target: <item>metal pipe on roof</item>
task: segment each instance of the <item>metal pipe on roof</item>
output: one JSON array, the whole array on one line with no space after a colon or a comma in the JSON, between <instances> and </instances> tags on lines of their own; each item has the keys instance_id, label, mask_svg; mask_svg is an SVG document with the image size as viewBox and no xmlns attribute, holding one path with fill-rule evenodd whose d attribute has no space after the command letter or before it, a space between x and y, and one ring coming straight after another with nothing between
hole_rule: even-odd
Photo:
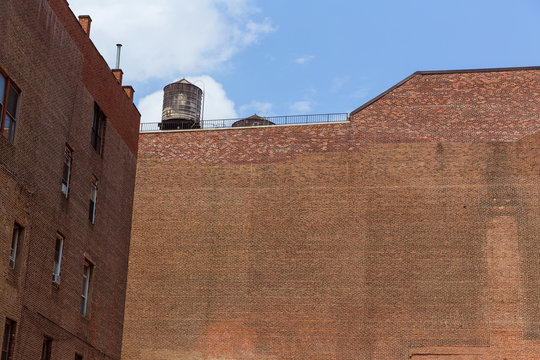
<instances>
[{"instance_id":1,"label":"metal pipe on roof","mask_svg":"<svg viewBox=\"0 0 540 360\"><path fill-rule=\"evenodd\" d=\"M115 69L119 69L120 67L120 57L122 44L116 44L117 48L117 50L116 65Z\"/></svg>"}]
</instances>

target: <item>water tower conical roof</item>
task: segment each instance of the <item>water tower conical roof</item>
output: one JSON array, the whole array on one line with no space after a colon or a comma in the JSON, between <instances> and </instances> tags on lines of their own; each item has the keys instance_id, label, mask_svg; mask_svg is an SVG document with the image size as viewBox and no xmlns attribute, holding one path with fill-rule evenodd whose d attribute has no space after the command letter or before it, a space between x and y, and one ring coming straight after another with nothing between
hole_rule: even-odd
<instances>
[{"instance_id":1,"label":"water tower conical roof","mask_svg":"<svg viewBox=\"0 0 540 360\"><path fill-rule=\"evenodd\" d=\"M173 83L176 84L185 84L194 85L186 79L184 78L183 78L180 80Z\"/></svg>"}]
</instances>

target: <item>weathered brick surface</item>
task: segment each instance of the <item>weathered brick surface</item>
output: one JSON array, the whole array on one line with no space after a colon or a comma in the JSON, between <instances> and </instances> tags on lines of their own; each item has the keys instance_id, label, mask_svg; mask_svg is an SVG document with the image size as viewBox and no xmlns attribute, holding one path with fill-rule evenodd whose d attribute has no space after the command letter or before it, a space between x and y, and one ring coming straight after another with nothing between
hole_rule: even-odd
<instances>
[{"instance_id":1,"label":"weathered brick surface","mask_svg":"<svg viewBox=\"0 0 540 360\"><path fill-rule=\"evenodd\" d=\"M120 359L125 291L137 146L138 113L89 40L83 37L83 30L75 26L77 21L64 0L15 0L0 2L0 66L21 89L15 142L11 144L0 135L0 300L0 322L7 317L17 322L14 359L40 359L43 335L53 338L52 359L73 359L77 352L87 359ZM96 153L90 144L92 115L95 100L107 115L103 156ZM89 307L89 317L79 315L84 258L95 263ZM7 268L14 221L25 227L20 269L14 271ZM57 231L65 236L60 287L53 286L51 280ZM64 150L66 143L73 149L73 162L69 198L65 199L61 191ZM89 224L88 213L92 174L99 179L96 224Z\"/></svg>"},{"instance_id":2,"label":"weathered brick surface","mask_svg":"<svg viewBox=\"0 0 540 360\"><path fill-rule=\"evenodd\" d=\"M540 256L539 182L540 137L538 133L539 70L506 71L502 72L418 75L352 117L350 123L340 124L141 134L140 139L123 349L123 359L536 359L540 353Z\"/></svg>"},{"instance_id":3,"label":"weathered brick surface","mask_svg":"<svg viewBox=\"0 0 540 360\"><path fill-rule=\"evenodd\" d=\"M377 141L406 142L445 141L514 141L526 134L530 134L538 130L538 119L530 114L538 113L540 109L540 92L538 85L540 78L540 68L536 67L516 71L511 69L507 71L451 72L443 73L417 72L400 85L370 105L353 114L353 118L361 137L372 137Z\"/></svg>"}]
</instances>

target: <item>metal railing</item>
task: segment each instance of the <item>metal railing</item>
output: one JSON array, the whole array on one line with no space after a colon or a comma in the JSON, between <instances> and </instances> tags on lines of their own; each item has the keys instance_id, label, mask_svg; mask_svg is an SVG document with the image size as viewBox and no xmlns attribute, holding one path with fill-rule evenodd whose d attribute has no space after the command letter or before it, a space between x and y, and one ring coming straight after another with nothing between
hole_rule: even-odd
<instances>
[{"instance_id":1,"label":"metal railing","mask_svg":"<svg viewBox=\"0 0 540 360\"><path fill-rule=\"evenodd\" d=\"M322 123L343 122L348 121L348 113L331 113L329 114L295 115L281 116L273 116L254 118L221 119L213 120L204 120L199 124L195 125L180 121L176 122L172 121L165 123L140 123L140 132L149 132L165 130L179 130L208 129L215 129L235 127L246 127L261 126L306 124L315 123Z\"/></svg>"}]
</instances>

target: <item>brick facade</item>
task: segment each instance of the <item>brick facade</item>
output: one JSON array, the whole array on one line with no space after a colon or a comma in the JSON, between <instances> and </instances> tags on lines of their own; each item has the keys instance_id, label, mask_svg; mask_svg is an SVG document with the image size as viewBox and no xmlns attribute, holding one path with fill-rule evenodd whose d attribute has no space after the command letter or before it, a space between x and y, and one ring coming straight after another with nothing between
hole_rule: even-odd
<instances>
[{"instance_id":1,"label":"brick facade","mask_svg":"<svg viewBox=\"0 0 540 360\"><path fill-rule=\"evenodd\" d=\"M16 322L13 352L13 360L40 359L44 337L52 339L52 359L74 359L77 353L85 359L120 359L125 291L138 137L139 113L69 9L66 0L15 0L0 2L0 69L20 90L16 131L13 144L0 134L0 278L0 322L10 319ZM92 118L96 102L106 116L102 153L98 154L91 145ZM87 316L80 315L84 261L91 262L94 266L91 280ZM25 228L15 270L8 267L14 222ZM72 163L68 199L61 191L66 144L72 149ZM64 237L59 286L52 283L56 239L59 233ZM93 176L99 180L95 225L89 222L89 206Z\"/></svg>"},{"instance_id":2,"label":"brick facade","mask_svg":"<svg viewBox=\"0 0 540 360\"><path fill-rule=\"evenodd\" d=\"M127 360L209 359L535 359L540 353L540 214L539 68L437 73L417 73L352 114L349 123L238 129L145 133L140 136L122 357Z\"/></svg>"}]
</instances>

